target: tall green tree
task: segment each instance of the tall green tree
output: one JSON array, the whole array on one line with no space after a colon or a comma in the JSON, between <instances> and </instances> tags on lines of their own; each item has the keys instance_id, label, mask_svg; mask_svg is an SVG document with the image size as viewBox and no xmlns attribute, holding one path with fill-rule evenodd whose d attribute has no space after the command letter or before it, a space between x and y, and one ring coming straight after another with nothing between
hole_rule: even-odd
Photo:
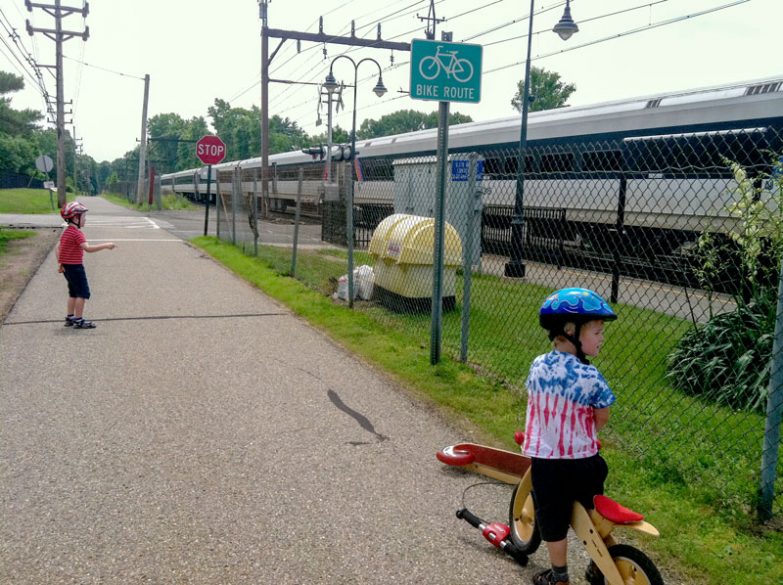
<instances>
[{"instance_id":1,"label":"tall green tree","mask_svg":"<svg viewBox=\"0 0 783 585\"><path fill-rule=\"evenodd\" d=\"M250 110L243 108L232 108L226 100L215 99L215 103L208 110L215 132L227 146L227 159L246 159L260 154L260 110L255 106Z\"/></svg>"},{"instance_id":2,"label":"tall green tree","mask_svg":"<svg viewBox=\"0 0 783 585\"><path fill-rule=\"evenodd\" d=\"M11 94L24 88L24 82L21 77L4 71L0 71L0 171L29 174L33 175L37 173L34 166L34 161L39 152L35 136L37 125L41 118L38 112L31 110L17 110L11 107Z\"/></svg>"},{"instance_id":3,"label":"tall green tree","mask_svg":"<svg viewBox=\"0 0 783 585\"><path fill-rule=\"evenodd\" d=\"M22 77L0 70L0 134L5 134L11 136L23 136L27 139L43 116L31 109L16 110L11 107L11 99L9 94L22 90L25 84Z\"/></svg>"},{"instance_id":4,"label":"tall green tree","mask_svg":"<svg viewBox=\"0 0 783 585\"><path fill-rule=\"evenodd\" d=\"M273 115L270 119L269 123L270 141L270 154L294 151L309 146L310 140L304 130L300 128L296 122L287 118L282 118L277 115Z\"/></svg>"},{"instance_id":5,"label":"tall green tree","mask_svg":"<svg viewBox=\"0 0 783 585\"><path fill-rule=\"evenodd\" d=\"M385 115L378 119L365 119L357 131L357 137L361 139L367 139L382 136L386 136L411 132L438 127L438 116L437 112L426 113L413 110L401 110ZM449 115L449 125L471 122L473 120L468 116L456 112Z\"/></svg>"},{"instance_id":6,"label":"tall green tree","mask_svg":"<svg viewBox=\"0 0 783 585\"><path fill-rule=\"evenodd\" d=\"M533 66L530 72L531 83L530 88L530 95L532 99L529 106L529 111L540 111L552 109L564 106L569 98L576 90L576 85L561 81L560 74ZM518 82L518 89L510 103L518 112L522 111L522 96L524 91L525 81Z\"/></svg>"}]
</instances>

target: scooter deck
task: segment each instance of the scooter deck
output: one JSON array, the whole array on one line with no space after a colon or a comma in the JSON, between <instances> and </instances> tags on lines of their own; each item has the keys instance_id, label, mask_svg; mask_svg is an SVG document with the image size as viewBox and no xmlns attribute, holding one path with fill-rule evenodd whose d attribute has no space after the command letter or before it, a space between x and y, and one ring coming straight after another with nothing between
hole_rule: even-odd
<instances>
[{"instance_id":1,"label":"scooter deck","mask_svg":"<svg viewBox=\"0 0 783 585\"><path fill-rule=\"evenodd\" d=\"M518 484L530 465L530 459L522 454L500 449L472 443L461 443L449 446L436 453L438 460L447 465L462 467L467 470L513 485Z\"/></svg>"}]
</instances>

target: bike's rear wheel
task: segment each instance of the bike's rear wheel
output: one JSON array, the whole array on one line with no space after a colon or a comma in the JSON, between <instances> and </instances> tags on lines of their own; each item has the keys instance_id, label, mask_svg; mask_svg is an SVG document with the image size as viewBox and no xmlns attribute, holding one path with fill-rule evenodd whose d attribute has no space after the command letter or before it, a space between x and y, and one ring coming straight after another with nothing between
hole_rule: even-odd
<instances>
[{"instance_id":1,"label":"bike's rear wheel","mask_svg":"<svg viewBox=\"0 0 783 585\"><path fill-rule=\"evenodd\" d=\"M617 544L608 548L611 557L615 563L626 585L664 585L663 579L653 561L644 553L638 549L629 545ZM590 585L609 585L603 574L596 568L587 575Z\"/></svg>"},{"instance_id":2,"label":"bike's rear wheel","mask_svg":"<svg viewBox=\"0 0 783 585\"><path fill-rule=\"evenodd\" d=\"M509 511L509 524L511 531L510 535L514 545L527 555L533 554L539 547L541 543L541 537L537 526L535 522L535 510L532 492L519 492L519 485L513 491Z\"/></svg>"}]
</instances>

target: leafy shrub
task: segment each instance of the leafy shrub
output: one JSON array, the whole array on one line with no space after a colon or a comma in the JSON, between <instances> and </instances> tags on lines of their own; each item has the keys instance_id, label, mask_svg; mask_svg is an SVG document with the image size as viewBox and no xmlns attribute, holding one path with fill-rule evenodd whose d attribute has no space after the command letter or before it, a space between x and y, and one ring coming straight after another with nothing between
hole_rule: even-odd
<instances>
[{"instance_id":1,"label":"leafy shrub","mask_svg":"<svg viewBox=\"0 0 783 585\"><path fill-rule=\"evenodd\" d=\"M777 298L773 289L767 289L767 293L746 304L739 305L735 311L716 315L707 323L693 328L682 337L668 358L668 376L674 387L688 394L701 396L709 401L728 406L732 408L764 411L768 390Z\"/></svg>"},{"instance_id":2,"label":"leafy shrub","mask_svg":"<svg viewBox=\"0 0 783 585\"><path fill-rule=\"evenodd\" d=\"M725 260L733 257L739 285L733 295L737 308L732 312L715 315L705 324L696 326L682 337L668 358L667 375L677 389L733 408L763 411L766 405L776 316L779 269L783 245L783 157L774 156L772 174L753 178L737 163L727 161L737 185L734 191L737 199L726 209L737 221L726 235L706 232L699 238L698 251L700 261L695 273L710 296L718 288L720 275L725 272Z\"/></svg>"}]
</instances>

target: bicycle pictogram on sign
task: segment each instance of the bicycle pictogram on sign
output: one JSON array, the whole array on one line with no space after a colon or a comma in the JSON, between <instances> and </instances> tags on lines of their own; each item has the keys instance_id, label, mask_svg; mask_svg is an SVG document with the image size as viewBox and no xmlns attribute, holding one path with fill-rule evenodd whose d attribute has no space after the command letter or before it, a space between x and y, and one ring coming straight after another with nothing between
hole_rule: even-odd
<instances>
[{"instance_id":1,"label":"bicycle pictogram on sign","mask_svg":"<svg viewBox=\"0 0 783 585\"><path fill-rule=\"evenodd\" d=\"M482 47L478 45L462 43L441 42L419 39L414 39L411 44L410 96L414 99L476 103L480 101L480 94Z\"/></svg>"},{"instance_id":2,"label":"bicycle pictogram on sign","mask_svg":"<svg viewBox=\"0 0 783 585\"><path fill-rule=\"evenodd\" d=\"M438 44L435 55L425 57L419 63L419 71L422 77L427 80L434 80L443 72L449 78L453 77L456 81L464 83L468 82L473 78L474 70L472 63L468 59L456 57L460 51L442 51L443 46Z\"/></svg>"}]
</instances>

